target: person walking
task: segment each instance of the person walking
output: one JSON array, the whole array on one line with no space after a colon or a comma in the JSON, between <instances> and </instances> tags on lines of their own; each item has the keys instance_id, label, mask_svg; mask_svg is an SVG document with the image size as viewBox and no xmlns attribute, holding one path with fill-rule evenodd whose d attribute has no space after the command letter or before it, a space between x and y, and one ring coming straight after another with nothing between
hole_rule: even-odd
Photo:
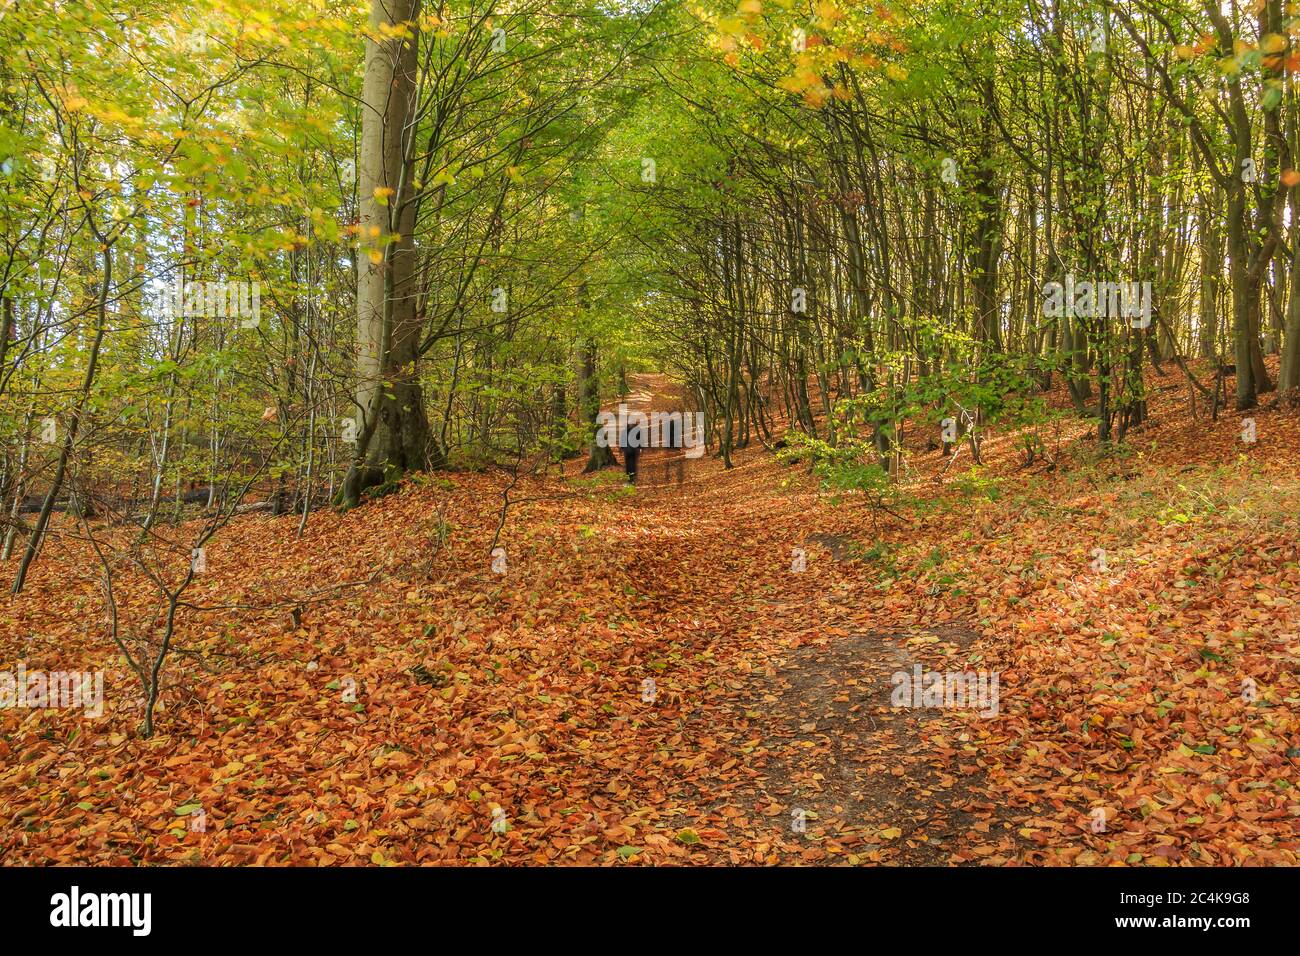
<instances>
[{"instance_id":1,"label":"person walking","mask_svg":"<svg viewBox=\"0 0 1300 956\"><path fill-rule=\"evenodd\" d=\"M629 482L635 485L637 478L640 452L645 443L646 433L645 427L639 412L634 419L629 419L620 435L620 449L624 458L625 473Z\"/></svg>"}]
</instances>

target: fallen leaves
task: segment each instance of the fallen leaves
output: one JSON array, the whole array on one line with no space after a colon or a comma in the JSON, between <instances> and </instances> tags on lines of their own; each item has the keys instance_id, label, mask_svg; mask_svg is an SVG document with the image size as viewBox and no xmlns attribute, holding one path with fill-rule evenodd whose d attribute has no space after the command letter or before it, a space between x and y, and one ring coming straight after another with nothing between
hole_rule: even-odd
<instances>
[{"instance_id":1,"label":"fallen leaves","mask_svg":"<svg viewBox=\"0 0 1300 956\"><path fill-rule=\"evenodd\" d=\"M529 478L508 525L509 574L493 575L485 557L499 509L501 478L458 474L446 486L413 485L348 515L316 514L299 541L295 518L243 517L209 544L209 572L195 583L195 604L248 604L215 614L184 613L155 741L136 739L131 676L100 636L97 581L73 537L55 538L0 626L4 658L53 669L71 660L106 668L109 697L102 721L45 710L0 710L0 850L9 862L397 865L451 863L1004 864L1147 865L1296 863L1300 563L1295 460L1280 417L1259 430L1272 458L1241 462L1233 422L1191 424L1158 403L1137 477L1109 480L1091 465L1044 481L1014 465L1013 436L989 436L986 455L1006 481L999 501L974 501L952 483L927 492L940 519L873 525L862 510L827 506L810 482L751 448L731 471L701 460L682 492L644 487L631 499L608 487ZM913 667L998 670L1002 697L998 715L890 707L889 673ZM308 606L291 628L282 609L324 584L365 579L384 569L368 587ZM143 629L147 587L123 577L122 620ZM419 530L442 504L454 533L436 550ZM924 469L943 464L916 452L917 487L936 488ZM809 547L806 572L791 571L790 548ZM1091 569L1091 549L1107 551L1109 571ZM1103 808L1105 828L1094 832L1092 809ZM204 832L187 826L202 811Z\"/></svg>"}]
</instances>

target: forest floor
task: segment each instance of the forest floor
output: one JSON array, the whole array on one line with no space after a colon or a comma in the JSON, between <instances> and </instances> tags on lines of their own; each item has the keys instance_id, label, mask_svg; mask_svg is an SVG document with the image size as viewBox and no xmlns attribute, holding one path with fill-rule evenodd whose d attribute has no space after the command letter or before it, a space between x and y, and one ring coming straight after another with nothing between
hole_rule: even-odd
<instances>
[{"instance_id":1,"label":"forest floor","mask_svg":"<svg viewBox=\"0 0 1300 956\"><path fill-rule=\"evenodd\" d=\"M154 739L139 738L140 688L108 639L101 563L70 522L59 526L19 598L0 598L0 668L106 671L104 716L40 709L0 709L0 863L374 864L378 863L1270 865L1300 863L1300 465L1295 412L1256 410L1257 442L1242 443L1240 415L1193 419L1174 371L1154 384L1153 420L1106 457L1073 419L1045 436L1049 458L1026 466L1013 434L989 435L981 473L915 446L891 515L850 494L834 501L805 470L752 445L727 469L711 456L687 463L681 483L649 455L635 491L614 471L519 479L500 532L505 568L488 556L510 477L492 473L424 476L349 514L315 514L299 540L296 517L240 516L207 545L205 570L185 594ZM892 707L893 674L923 670L996 672L998 711ZM139 643L162 633L156 589L119 562L114 589L124 636ZM659 378L632 381L636 405L680 403ZM168 577L184 574L190 529L179 527Z\"/></svg>"}]
</instances>

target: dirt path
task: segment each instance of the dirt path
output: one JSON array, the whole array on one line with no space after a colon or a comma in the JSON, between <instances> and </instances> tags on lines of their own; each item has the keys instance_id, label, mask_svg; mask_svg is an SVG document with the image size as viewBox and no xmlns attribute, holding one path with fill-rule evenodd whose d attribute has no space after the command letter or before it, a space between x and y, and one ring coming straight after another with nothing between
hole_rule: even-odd
<instances>
[{"instance_id":1,"label":"dirt path","mask_svg":"<svg viewBox=\"0 0 1300 956\"><path fill-rule=\"evenodd\" d=\"M659 373L632 373L627 376L628 394L606 405L604 410L617 414L619 405L626 405L629 410L646 413L657 411L693 411L690 398L683 386L666 375ZM649 448L642 451L639 464L638 484L644 493L681 492L689 459L682 449ZM623 464L622 451L615 447L614 456L621 468Z\"/></svg>"},{"instance_id":2,"label":"dirt path","mask_svg":"<svg viewBox=\"0 0 1300 956\"><path fill-rule=\"evenodd\" d=\"M892 626L886 620L863 620L855 601L861 575L851 556L863 544L822 530L815 495L791 515L786 469L752 448L737 455L738 466L727 473L711 457L687 464L686 480L671 498L654 487L640 489L629 509L642 533L628 538L625 570L631 583L666 620L686 620L701 625L689 642L664 638L691 670L684 680L664 680L683 716L661 784L675 799L715 862L878 862L943 865L966 831L986 832L998 824L994 803L979 792L980 776L962 742L946 738L940 711L891 707L892 675L921 661L948 658L969 648L976 636L969 628L947 624L933 630ZM632 376L631 408L671 407L652 376Z\"/></svg>"}]
</instances>

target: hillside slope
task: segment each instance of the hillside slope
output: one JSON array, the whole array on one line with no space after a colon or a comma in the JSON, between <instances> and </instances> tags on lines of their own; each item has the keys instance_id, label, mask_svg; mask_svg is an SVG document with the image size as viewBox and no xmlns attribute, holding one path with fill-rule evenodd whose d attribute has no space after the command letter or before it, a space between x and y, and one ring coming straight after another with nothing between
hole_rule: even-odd
<instances>
[{"instance_id":1,"label":"hillside slope","mask_svg":"<svg viewBox=\"0 0 1300 956\"><path fill-rule=\"evenodd\" d=\"M429 477L347 515L316 514L298 541L296 517L242 516L215 538L180 615L155 738L139 739L140 689L108 639L100 562L67 522L0 619L0 667L106 670L104 717L19 707L0 711L0 856L5 862L192 863L202 864L675 863L1295 864L1299 850L1300 475L1294 413L1259 410L1256 444L1241 442L1239 416L1191 420L1182 389L1157 392L1153 422L1107 458L1072 424L1048 444L1054 459L1022 468L1013 435L990 435L979 474L916 447L891 514L851 497L829 500L804 470L750 447L729 471L710 457L688 464L684 481L622 490L620 474L519 479L502 518L504 474ZM998 711L891 707L892 675L914 669L997 673ZM162 633L156 591L124 562L114 567L120 628L133 641ZM488 554L500 522L505 569ZM180 546L166 566L179 576L189 560Z\"/></svg>"}]
</instances>

